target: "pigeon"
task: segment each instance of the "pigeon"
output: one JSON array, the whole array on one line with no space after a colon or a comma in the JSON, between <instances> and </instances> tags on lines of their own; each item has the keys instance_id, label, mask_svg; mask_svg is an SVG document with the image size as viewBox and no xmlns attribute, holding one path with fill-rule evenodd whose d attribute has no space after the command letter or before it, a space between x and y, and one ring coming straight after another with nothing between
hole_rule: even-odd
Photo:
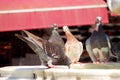
<instances>
[{"instance_id":1,"label":"pigeon","mask_svg":"<svg viewBox=\"0 0 120 80\"><path fill-rule=\"evenodd\" d=\"M30 31L23 30L22 32L26 34L31 41L32 39L32 43L36 46L31 46L31 48L36 48L34 47L42 49L43 51L43 54L41 52L38 53L40 54L36 53L39 55L40 55L40 57L42 56L42 57L44 57L44 58L42 58L39 59L42 59L42 63L43 62L47 62L48 66L49 67L53 67L53 65L65 65L69 66L70 62L68 57L64 54L64 50L60 47L62 46L58 46L60 45L53 43L55 42L49 42L49 40L42 39L42 38L35 35L29 32ZM49 56L50 60L47 60L43 59L46 57L47 56L48 58ZM44 54L46 54L46 55L45 57L43 56L42 55ZM28 42L30 41L28 40L27 40ZM42 64L45 65L44 63ZM39 47L36 47L37 46Z\"/></svg>"},{"instance_id":2,"label":"pigeon","mask_svg":"<svg viewBox=\"0 0 120 80\"><path fill-rule=\"evenodd\" d=\"M100 17L96 17L96 21L95 28L90 37L87 39L85 45L86 43L86 49L90 57L94 64L95 63L103 63L108 62L110 57L115 55L112 54L111 47L111 43L109 37L104 31L102 27L103 27L102 24L102 18Z\"/></svg>"},{"instance_id":3,"label":"pigeon","mask_svg":"<svg viewBox=\"0 0 120 80\"><path fill-rule=\"evenodd\" d=\"M83 46L82 42L78 41L70 31L68 27L69 26L63 26L63 31L65 32L67 40L66 39L65 48L65 53L71 61L71 64L74 64L79 63L80 56L82 55L83 51Z\"/></svg>"}]
</instances>

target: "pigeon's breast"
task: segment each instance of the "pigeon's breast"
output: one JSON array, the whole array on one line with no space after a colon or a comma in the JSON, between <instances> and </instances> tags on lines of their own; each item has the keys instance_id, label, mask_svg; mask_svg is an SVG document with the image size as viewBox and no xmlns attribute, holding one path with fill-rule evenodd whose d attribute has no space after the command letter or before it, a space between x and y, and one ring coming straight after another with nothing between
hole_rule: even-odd
<instances>
[{"instance_id":1,"label":"pigeon's breast","mask_svg":"<svg viewBox=\"0 0 120 80\"><path fill-rule=\"evenodd\" d=\"M91 47L93 48L97 48L101 49L103 47L107 47L108 45L107 40L105 34L95 32L95 33L92 34L90 38Z\"/></svg>"}]
</instances>

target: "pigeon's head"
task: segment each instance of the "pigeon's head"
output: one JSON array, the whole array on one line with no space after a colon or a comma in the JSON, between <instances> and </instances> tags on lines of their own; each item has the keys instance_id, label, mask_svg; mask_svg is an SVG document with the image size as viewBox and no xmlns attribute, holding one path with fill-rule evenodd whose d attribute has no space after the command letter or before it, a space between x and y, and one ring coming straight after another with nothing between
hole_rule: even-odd
<instances>
[{"instance_id":1,"label":"pigeon's head","mask_svg":"<svg viewBox=\"0 0 120 80\"><path fill-rule=\"evenodd\" d=\"M57 24L52 24L52 26L51 27L56 30L58 29Z\"/></svg>"},{"instance_id":2,"label":"pigeon's head","mask_svg":"<svg viewBox=\"0 0 120 80\"><path fill-rule=\"evenodd\" d=\"M96 16L96 23L101 23L102 19L99 15L97 18Z\"/></svg>"},{"instance_id":3,"label":"pigeon's head","mask_svg":"<svg viewBox=\"0 0 120 80\"><path fill-rule=\"evenodd\" d=\"M102 22L102 19L99 15L97 18L96 16L96 20L95 25L96 23L95 31L98 31L99 27L99 26Z\"/></svg>"},{"instance_id":4,"label":"pigeon's head","mask_svg":"<svg viewBox=\"0 0 120 80\"><path fill-rule=\"evenodd\" d=\"M65 32L69 30L68 26L63 26L63 31Z\"/></svg>"}]
</instances>

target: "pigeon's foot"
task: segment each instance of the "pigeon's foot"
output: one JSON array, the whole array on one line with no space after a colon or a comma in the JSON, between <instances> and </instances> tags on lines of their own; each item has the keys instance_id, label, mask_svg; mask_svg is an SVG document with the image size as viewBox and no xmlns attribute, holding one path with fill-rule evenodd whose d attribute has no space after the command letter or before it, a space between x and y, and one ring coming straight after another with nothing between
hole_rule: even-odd
<instances>
[{"instance_id":1,"label":"pigeon's foot","mask_svg":"<svg viewBox=\"0 0 120 80\"><path fill-rule=\"evenodd\" d=\"M80 62L72 62L69 67L70 68L74 66L79 66L83 64Z\"/></svg>"},{"instance_id":2,"label":"pigeon's foot","mask_svg":"<svg viewBox=\"0 0 120 80\"><path fill-rule=\"evenodd\" d=\"M74 61L76 62L71 63L74 64L81 64L83 62Z\"/></svg>"},{"instance_id":3,"label":"pigeon's foot","mask_svg":"<svg viewBox=\"0 0 120 80\"><path fill-rule=\"evenodd\" d=\"M47 64L48 66L48 68L53 68L56 67L52 64L52 60L49 60Z\"/></svg>"},{"instance_id":4,"label":"pigeon's foot","mask_svg":"<svg viewBox=\"0 0 120 80\"><path fill-rule=\"evenodd\" d=\"M46 67L51 68L55 68L55 65L49 65Z\"/></svg>"},{"instance_id":5,"label":"pigeon's foot","mask_svg":"<svg viewBox=\"0 0 120 80\"><path fill-rule=\"evenodd\" d=\"M93 62L93 64L100 64L100 62Z\"/></svg>"},{"instance_id":6,"label":"pigeon's foot","mask_svg":"<svg viewBox=\"0 0 120 80\"><path fill-rule=\"evenodd\" d=\"M50 65L52 66L48 66L48 68L58 68L65 69L69 69L69 67L65 65Z\"/></svg>"}]
</instances>

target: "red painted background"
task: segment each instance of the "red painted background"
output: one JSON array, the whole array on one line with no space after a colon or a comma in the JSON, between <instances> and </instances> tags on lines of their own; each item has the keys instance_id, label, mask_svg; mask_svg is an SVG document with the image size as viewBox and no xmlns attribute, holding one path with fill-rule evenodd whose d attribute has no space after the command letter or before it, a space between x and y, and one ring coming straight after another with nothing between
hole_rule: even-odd
<instances>
[{"instance_id":1,"label":"red painted background","mask_svg":"<svg viewBox=\"0 0 120 80\"><path fill-rule=\"evenodd\" d=\"M107 23L108 21L107 11L106 7L101 7L103 8L90 8L82 9L66 10L48 11L34 12L18 13L14 13L0 14L0 32L5 31L21 30L24 29L32 29L45 28L50 27L51 24L56 23L59 25L57 26L69 25L67 26L78 25L84 25L93 24L95 23L95 19L97 16L101 16L103 19L103 23ZM22 0L1 0L0 3L0 11L7 10L13 10L26 9L43 8L59 7L70 6L81 6L94 5L98 4L96 5L107 4L102 0L56 0Z\"/></svg>"}]
</instances>

